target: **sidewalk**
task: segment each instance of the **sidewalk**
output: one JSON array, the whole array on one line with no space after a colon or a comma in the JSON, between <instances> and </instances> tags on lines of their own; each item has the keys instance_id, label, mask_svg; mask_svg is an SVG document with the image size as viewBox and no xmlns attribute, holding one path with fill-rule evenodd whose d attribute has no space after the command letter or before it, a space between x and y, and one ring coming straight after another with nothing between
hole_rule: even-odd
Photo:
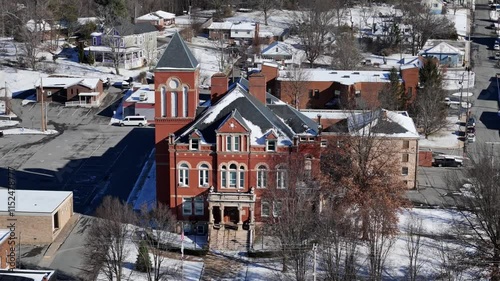
<instances>
[{"instance_id":1,"label":"sidewalk","mask_svg":"<svg viewBox=\"0 0 500 281\"><path fill-rule=\"evenodd\" d=\"M75 213L70 219L66 225L61 231L55 240L50 244L41 260L38 265L41 267L48 268L51 264L54 259L56 253L61 246L65 241L68 236L74 228L81 217L80 213Z\"/></svg>"}]
</instances>

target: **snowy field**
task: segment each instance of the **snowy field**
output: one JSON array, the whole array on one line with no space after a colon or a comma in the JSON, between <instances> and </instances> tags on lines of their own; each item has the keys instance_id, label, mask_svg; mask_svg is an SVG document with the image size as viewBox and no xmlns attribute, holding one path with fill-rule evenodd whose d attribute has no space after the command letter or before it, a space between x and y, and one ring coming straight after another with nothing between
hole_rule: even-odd
<instances>
[{"instance_id":1,"label":"snowy field","mask_svg":"<svg viewBox=\"0 0 500 281\"><path fill-rule=\"evenodd\" d=\"M453 116L451 117L447 117L448 123L449 121L449 126L434 134L425 139L422 135L419 141L419 146L423 148L459 148L462 143L458 138L459 125L458 124L459 121L457 116Z\"/></svg>"}]
</instances>

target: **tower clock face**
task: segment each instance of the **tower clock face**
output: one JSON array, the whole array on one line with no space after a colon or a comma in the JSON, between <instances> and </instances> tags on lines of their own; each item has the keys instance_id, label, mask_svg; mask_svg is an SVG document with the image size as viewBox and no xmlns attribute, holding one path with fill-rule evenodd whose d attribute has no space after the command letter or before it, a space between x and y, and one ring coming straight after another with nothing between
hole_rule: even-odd
<instances>
[{"instance_id":1,"label":"tower clock face","mask_svg":"<svg viewBox=\"0 0 500 281\"><path fill-rule=\"evenodd\" d=\"M178 88L179 84L179 82L175 80L170 80L169 83L169 87L173 89L174 89Z\"/></svg>"}]
</instances>

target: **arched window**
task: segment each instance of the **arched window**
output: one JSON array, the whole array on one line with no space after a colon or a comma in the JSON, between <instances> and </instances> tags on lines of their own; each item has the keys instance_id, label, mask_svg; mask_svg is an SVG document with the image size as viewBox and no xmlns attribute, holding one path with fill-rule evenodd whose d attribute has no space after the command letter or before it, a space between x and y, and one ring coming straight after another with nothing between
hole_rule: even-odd
<instances>
[{"instance_id":1,"label":"arched window","mask_svg":"<svg viewBox=\"0 0 500 281\"><path fill-rule=\"evenodd\" d=\"M229 187L234 188L236 188L237 182L237 168L236 164L231 164L229 167Z\"/></svg>"},{"instance_id":2,"label":"arched window","mask_svg":"<svg viewBox=\"0 0 500 281\"><path fill-rule=\"evenodd\" d=\"M261 217L268 217L270 214L270 207L269 202L265 201L261 201Z\"/></svg>"},{"instance_id":3,"label":"arched window","mask_svg":"<svg viewBox=\"0 0 500 281\"><path fill-rule=\"evenodd\" d=\"M311 178L312 164L311 158L310 156L306 156L304 163L304 175L305 179L309 179Z\"/></svg>"},{"instance_id":4,"label":"arched window","mask_svg":"<svg viewBox=\"0 0 500 281\"><path fill-rule=\"evenodd\" d=\"M178 115L178 101L177 92L171 92L171 116L173 117L177 117Z\"/></svg>"},{"instance_id":5,"label":"arched window","mask_svg":"<svg viewBox=\"0 0 500 281\"><path fill-rule=\"evenodd\" d=\"M266 167L264 165L260 165L257 170L257 185L256 183L257 188L265 188L267 185L267 176L268 172Z\"/></svg>"},{"instance_id":6,"label":"arched window","mask_svg":"<svg viewBox=\"0 0 500 281\"><path fill-rule=\"evenodd\" d=\"M287 171L284 166L280 166L277 168L276 175L276 188L280 189L284 189L287 188Z\"/></svg>"},{"instance_id":7,"label":"arched window","mask_svg":"<svg viewBox=\"0 0 500 281\"><path fill-rule=\"evenodd\" d=\"M187 187L189 184L189 166L186 164L184 163L180 165L178 170L179 172L179 186L182 186Z\"/></svg>"},{"instance_id":8,"label":"arched window","mask_svg":"<svg viewBox=\"0 0 500 281\"><path fill-rule=\"evenodd\" d=\"M199 186L202 187L208 187L209 183L209 167L207 164L203 164L199 166Z\"/></svg>"},{"instance_id":9,"label":"arched window","mask_svg":"<svg viewBox=\"0 0 500 281\"><path fill-rule=\"evenodd\" d=\"M188 115L188 89L187 87L183 87L183 102L182 100L183 106L183 117L187 117Z\"/></svg>"},{"instance_id":10,"label":"arched window","mask_svg":"<svg viewBox=\"0 0 500 281\"><path fill-rule=\"evenodd\" d=\"M160 99L161 109L161 117L166 117L167 104L166 97L166 89L165 87L161 87L161 95Z\"/></svg>"},{"instance_id":11,"label":"arched window","mask_svg":"<svg viewBox=\"0 0 500 281\"><path fill-rule=\"evenodd\" d=\"M223 188L227 187L227 168L224 164L221 168L221 187Z\"/></svg>"},{"instance_id":12,"label":"arched window","mask_svg":"<svg viewBox=\"0 0 500 281\"><path fill-rule=\"evenodd\" d=\"M221 166L220 173L221 171L221 187L224 188L244 188L245 184L245 167L242 165L238 167L236 164L230 164L228 169L226 165Z\"/></svg>"},{"instance_id":13,"label":"arched window","mask_svg":"<svg viewBox=\"0 0 500 281\"><path fill-rule=\"evenodd\" d=\"M239 171L239 184L238 188L243 188L245 185L245 168L244 166L240 166Z\"/></svg>"}]
</instances>

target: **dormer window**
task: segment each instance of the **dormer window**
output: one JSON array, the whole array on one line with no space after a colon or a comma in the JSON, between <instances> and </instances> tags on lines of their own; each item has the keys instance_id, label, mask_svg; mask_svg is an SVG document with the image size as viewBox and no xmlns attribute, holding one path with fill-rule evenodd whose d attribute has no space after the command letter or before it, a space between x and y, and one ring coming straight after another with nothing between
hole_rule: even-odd
<instances>
[{"instance_id":1,"label":"dormer window","mask_svg":"<svg viewBox=\"0 0 500 281\"><path fill-rule=\"evenodd\" d=\"M277 141L275 140L267 140L266 145L266 151L276 151L277 143Z\"/></svg>"},{"instance_id":2,"label":"dormer window","mask_svg":"<svg viewBox=\"0 0 500 281\"><path fill-rule=\"evenodd\" d=\"M190 140L190 150L199 150L200 142L200 140L195 138L191 139Z\"/></svg>"}]
</instances>

